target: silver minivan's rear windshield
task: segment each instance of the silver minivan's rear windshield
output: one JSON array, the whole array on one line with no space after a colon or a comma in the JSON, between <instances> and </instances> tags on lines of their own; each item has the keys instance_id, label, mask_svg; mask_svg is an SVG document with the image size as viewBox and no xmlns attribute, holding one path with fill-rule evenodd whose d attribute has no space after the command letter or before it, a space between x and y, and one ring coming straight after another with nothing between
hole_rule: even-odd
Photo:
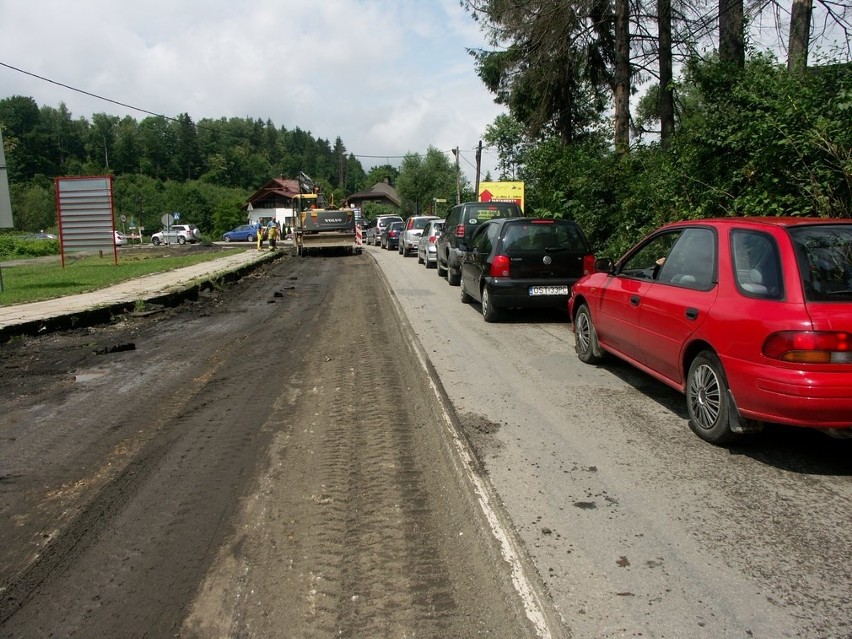
<instances>
[{"instance_id":1,"label":"silver minivan's rear windshield","mask_svg":"<svg viewBox=\"0 0 852 639\"><path fill-rule=\"evenodd\" d=\"M846 224L830 225L798 226L789 229L795 248L806 297L809 301L842 302L852 302L852 225Z\"/></svg>"}]
</instances>

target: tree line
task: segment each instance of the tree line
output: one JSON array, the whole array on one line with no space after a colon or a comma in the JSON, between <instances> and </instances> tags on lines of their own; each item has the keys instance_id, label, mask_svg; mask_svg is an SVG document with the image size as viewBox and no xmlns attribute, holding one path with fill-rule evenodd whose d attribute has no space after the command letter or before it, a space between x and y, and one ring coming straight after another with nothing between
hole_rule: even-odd
<instances>
[{"instance_id":1,"label":"tree line","mask_svg":"<svg viewBox=\"0 0 852 639\"><path fill-rule=\"evenodd\" d=\"M97 113L89 119L73 116L63 103L57 108L38 104L30 97L14 96L0 100L0 116L16 229L34 230L56 226L52 179L59 176L94 175L114 175L115 210L147 229L159 229L162 213L176 211L208 233L217 234L245 220L241 207L249 195L276 175L291 178L304 171L337 201L364 187L369 178L357 158L348 152L339 136L333 144L297 127L291 130L266 121L243 118L203 119L196 123L186 113L173 118L158 115L137 119Z\"/></svg>"}]
</instances>

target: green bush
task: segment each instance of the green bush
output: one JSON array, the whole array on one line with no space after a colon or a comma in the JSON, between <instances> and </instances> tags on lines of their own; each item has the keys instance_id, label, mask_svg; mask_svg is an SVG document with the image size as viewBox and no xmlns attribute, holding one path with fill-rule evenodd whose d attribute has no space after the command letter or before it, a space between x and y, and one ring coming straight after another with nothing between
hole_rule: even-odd
<instances>
[{"instance_id":1,"label":"green bush","mask_svg":"<svg viewBox=\"0 0 852 639\"><path fill-rule=\"evenodd\" d=\"M59 239L26 239L10 234L0 235L0 259L12 259L30 257L36 257L54 255L58 255L60 251L59 243Z\"/></svg>"}]
</instances>

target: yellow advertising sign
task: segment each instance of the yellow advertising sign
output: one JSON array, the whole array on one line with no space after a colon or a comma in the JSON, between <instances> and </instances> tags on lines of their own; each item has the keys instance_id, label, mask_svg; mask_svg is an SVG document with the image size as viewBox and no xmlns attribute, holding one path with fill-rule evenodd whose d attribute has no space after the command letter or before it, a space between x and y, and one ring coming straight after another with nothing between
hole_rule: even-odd
<instances>
[{"instance_id":1,"label":"yellow advertising sign","mask_svg":"<svg viewBox=\"0 0 852 639\"><path fill-rule=\"evenodd\" d=\"M500 182L481 182L479 186L478 200L483 202L492 201L501 201L516 202L524 211L524 182L516 182L502 181Z\"/></svg>"}]
</instances>

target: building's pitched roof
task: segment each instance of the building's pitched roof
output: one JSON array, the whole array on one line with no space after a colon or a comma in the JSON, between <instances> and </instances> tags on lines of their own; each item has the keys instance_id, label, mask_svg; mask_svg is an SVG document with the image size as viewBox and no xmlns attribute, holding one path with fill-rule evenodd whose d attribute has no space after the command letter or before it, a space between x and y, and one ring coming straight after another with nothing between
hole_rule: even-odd
<instances>
[{"instance_id":1,"label":"building's pitched roof","mask_svg":"<svg viewBox=\"0 0 852 639\"><path fill-rule=\"evenodd\" d=\"M394 187L387 182L383 181L376 184L368 190L355 193L347 197L345 201L346 204L353 203L358 203L366 201L386 201L397 207L401 207L401 201Z\"/></svg>"},{"instance_id":2,"label":"building's pitched roof","mask_svg":"<svg viewBox=\"0 0 852 639\"><path fill-rule=\"evenodd\" d=\"M282 177L278 177L270 180L248 198L246 205L251 204L253 207L257 202L265 200L272 196L279 196L290 199L299 193L299 182L295 179L286 179Z\"/></svg>"}]
</instances>

